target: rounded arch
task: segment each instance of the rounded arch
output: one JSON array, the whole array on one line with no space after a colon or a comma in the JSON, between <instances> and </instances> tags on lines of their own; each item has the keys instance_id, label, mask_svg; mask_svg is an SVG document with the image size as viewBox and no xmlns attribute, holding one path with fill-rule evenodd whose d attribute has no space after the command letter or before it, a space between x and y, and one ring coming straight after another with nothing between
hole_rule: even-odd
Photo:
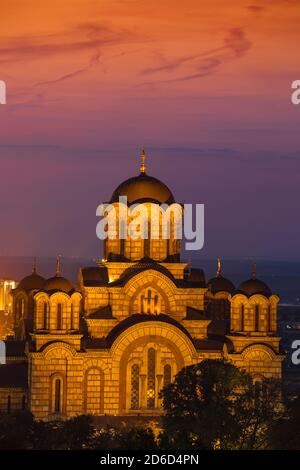
<instances>
[{"instance_id":1,"label":"rounded arch","mask_svg":"<svg viewBox=\"0 0 300 470\"><path fill-rule=\"evenodd\" d=\"M261 361L263 362L272 361L275 359L276 355L273 349L268 346L264 344L258 343L248 346L243 349L241 353L243 360L248 361Z\"/></svg>"},{"instance_id":2,"label":"rounded arch","mask_svg":"<svg viewBox=\"0 0 300 470\"><path fill-rule=\"evenodd\" d=\"M142 338L150 336L152 338L156 336L167 341L179 350L185 359L185 362L192 363L193 359L197 357L196 350L190 338L176 326L172 324L159 321L149 321L142 324L140 322L130 327L121 333L115 340L112 345L111 350L113 361L120 359L126 348L134 342Z\"/></svg>"},{"instance_id":3,"label":"rounded arch","mask_svg":"<svg viewBox=\"0 0 300 470\"><path fill-rule=\"evenodd\" d=\"M218 292L214 293L216 294L210 293L210 294L212 298L217 299L223 299L230 300L231 298L231 294L229 292L225 291L220 291Z\"/></svg>"},{"instance_id":4,"label":"rounded arch","mask_svg":"<svg viewBox=\"0 0 300 470\"><path fill-rule=\"evenodd\" d=\"M40 292L35 293L34 296L35 301L37 302L41 300L48 300L49 302L49 294L47 292L43 291L38 291Z\"/></svg>"},{"instance_id":5,"label":"rounded arch","mask_svg":"<svg viewBox=\"0 0 300 470\"><path fill-rule=\"evenodd\" d=\"M92 365L84 370L83 389L83 408L85 414L94 415L100 415L104 413L104 372L102 368L98 366Z\"/></svg>"},{"instance_id":6,"label":"rounded arch","mask_svg":"<svg viewBox=\"0 0 300 470\"><path fill-rule=\"evenodd\" d=\"M105 375L110 373L110 368L109 363L102 359L97 357L98 358L84 358L83 361L84 372L90 368L95 367L101 369L105 374Z\"/></svg>"},{"instance_id":7,"label":"rounded arch","mask_svg":"<svg viewBox=\"0 0 300 470\"><path fill-rule=\"evenodd\" d=\"M232 305L233 304L243 304L241 303L247 304L249 300L247 296L243 294L239 293L238 294L234 294L231 298Z\"/></svg>"},{"instance_id":8,"label":"rounded arch","mask_svg":"<svg viewBox=\"0 0 300 470\"><path fill-rule=\"evenodd\" d=\"M259 305L268 306L269 304L269 298L268 298L261 294L255 294L250 297L249 298L249 305L251 306L259 304Z\"/></svg>"},{"instance_id":9,"label":"rounded arch","mask_svg":"<svg viewBox=\"0 0 300 470\"><path fill-rule=\"evenodd\" d=\"M14 305L15 319L16 321L20 319L25 317L28 309L29 301L29 297L26 291L24 290L18 290L14 295L14 302L13 300Z\"/></svg>"},{"instance_id":10,"label":"rounded arch","mask_svg":"<svg viewBox=\"0 0 300 470\"><path fill-rule=\"evenodd\" d=\"M66 302L71 302L71 298L70 295L65 292L59 291L53 293L49 296L50 302L62 301L63 300Z\"/></svg>"},{"instance_id":11,"label":"rounded arch","mask_svg":"<svg viewBox=\"0 0 300 470\"><path fill-rule=\"evenodd\" d=\"M61 372L53 372L49 378L50 382L49 393L49 414L60 415L65 414L66 410L66 375Z\"/></svg>"},{"instance_id":12,"label":"rounded arch","mask_svg":"<svg viewBox=\"0 0 300 470\"><path fill-rule=\"evenodd\" d=\"M170 312L171 308L168 296L164 290L157 284L152 283L154 282L149 281L148 282L140 286L136 289L135 293L130 300L129 305L129 313L144 313L142 312L135 312L134 305L137 300L137 299L145 289L148 289L155 292L156 293L162 298L162 302L164 306L164 309L160 312L163 313Z\"/></svg>"},{"instance_id":13,"label":"rounded arch","mask_svg":"<svg viewBox=\"0 0 300 470\"><path fill-rule=\"evenodd\" d=\"M69 344L62 341L56 341L48 343L47 343L42 347L40 351L46 359L47 358L55 357L60 358L71 358L77 355L77 353L74 347Z\"/></svg>"},{"instance_id":14,"label":"rounded arch","mask_svg":"<svg viewBox=\"0 0 300 470\"><path fill-rule=\"evenodd\" d=\"M126 412L129 394L130 381L128 375L128 364L132 365L134 361L129 361L130 357L135 351L139 351L143 355L151 346L159 352L160 347L166 348L173 355L177 370L193 363L197 360L197 356L195 348L189 337L182 331L174 325L158 321L148 321L141 324L140 322L130 327L124 331L116 338L111 347L112 363L112 369L119 370L120 396L119 408L120 413ZM162 379L160 372L157 376L157 381ZM141 375L141 380L145 381L145 376ZM161 388L159 384L157 390Z\"/></svg>"},{"instance_id":15,"label":"rounded arch","mask_svg":"<svg viewBox=\"0 0 300 470\"><path fill-rule=\"evenodd\" d=\"M137 324L141 324L141 328L145 323L149 323L149 322L157 324L157 322L161 322L165 325L172 325L174 326L183 333L185 337L189 338L192 343L192 339L190 334L183 325L173 318L167 315L163 314L158 315L154 316L146 314L133 314L123 320L119 323L111 330L106 339L107 344L111 347L116 340L124 331L128 331L129 328Z\"/></svg>"},{"instance_id":16,"label":"rounded arch","mask_svg":"<svg viewBox=\"0 0 300 470\"><path fill-rule=\"evenodd\" d=\"M166 300L166 305L170 312L174 311L176 309L175 292L176 287L173 281L168 277L162 273L154 269L147 269L131 277L123 287L125 295L124 304L124 308L130 315L130 309L133 304L135 300L137 295L144 289L151 286L159 292Z\"/></svg>"},{"instance_id":17,"label":"rounded arch","mask_svg":"<svg viewBox=\"0 0 300 470\"><path fill-rule=\"evenodd\" d=\"M34 315L35 327L37 330L42 329L44 330L49 328L50 314L50 306L49 297L47 293L45 292L38 292L34 297Z\"/></svg>"}]
</instances>

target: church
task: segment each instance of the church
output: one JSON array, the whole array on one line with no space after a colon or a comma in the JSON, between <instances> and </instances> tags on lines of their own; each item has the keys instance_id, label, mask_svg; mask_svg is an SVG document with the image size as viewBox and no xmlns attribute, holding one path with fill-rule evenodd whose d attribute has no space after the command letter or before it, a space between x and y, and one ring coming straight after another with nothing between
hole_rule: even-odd
<instances>
[{"instance_id":1,"label":"church","mask_svg":"<svg viewBox=\"0 0 300 470\"><path fill-rule=\"evenodd\" d=\"M215 277L207 281L202 269L192 267L180 258L180 240L172 238L122 239L118 236L104 241L104 258L93 266L81 267L76 286L62 275L59 258L53 278L45 279L34 264L32 273L20 281L13 293L14 337L6 340L6 364L0 366L0 411L29 409L37 420L64 419L81 414L117 416L158 416L162 411L159 391L169 383L182 368L209 359L225 359L250 373L254 380L271 377L281 378L281 364L284 358L279 349L280 338L276 334L278 296L272 292L266 283L258 279L254 269L251 277L236 286L222 274L219 260ZM173 204L176 200L167 185L147 173L143 151L139 174L124 181L114 190L109 202L118 210L119 196L126 196L128 205L143 203L147 209L153 204Z\"/></svg>"}]
</instances>

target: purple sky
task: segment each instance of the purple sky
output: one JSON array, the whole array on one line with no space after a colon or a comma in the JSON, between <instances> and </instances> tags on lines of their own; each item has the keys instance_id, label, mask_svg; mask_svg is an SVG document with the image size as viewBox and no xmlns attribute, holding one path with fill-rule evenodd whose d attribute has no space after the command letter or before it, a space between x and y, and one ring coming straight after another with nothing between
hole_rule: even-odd
<instances>
[{"instance_id":1,"label":"purple sky","mask_svg":"<svg viewBox=\"0 0 300 470\"><path fill-rule=\"evenodd\" d=\"M190 9L184 6L173 8L156 1L158 17L149 12L147 2L102 2L106 7L100 11L95 1L77 2L73 9L55 1L51 11L40 7L34 10L33 2L28 1L25 22L21 4L14 1L4 11L5 25L0 34L0 76L7 84L7 105L0 105L0 255L73 256L101 257L100 244L96 237L96 208L99 202L108 200L113 190L122 180L138 173L139 155L142 145L146 147L148 173L164 181L180 202L205 203L205 249L199 254L204 257L244 257L286 259L300 259L299 239L300 227L299 207L300 183L300 106L292 106L290 98L292 81L299 78L299 12L295 1L262 1L260 7L243 1L230 0L223 12L216 2L190 2Z\"/></svg>"}]
</instances>

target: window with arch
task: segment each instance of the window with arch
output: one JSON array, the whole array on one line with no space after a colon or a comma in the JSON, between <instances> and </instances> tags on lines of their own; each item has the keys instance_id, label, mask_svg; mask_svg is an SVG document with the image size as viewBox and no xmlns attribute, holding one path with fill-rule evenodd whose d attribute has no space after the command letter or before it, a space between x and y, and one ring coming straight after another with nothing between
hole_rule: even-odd
<instances>
[{"instance_id":1,"label":"window with arch","mask_svg":"<svg viewBox=\"0 0 300 470\"><path fill-rule=\"evenodd\" d=\"M140 369L138 364L134 364L131 368L131 410L135 410L139 409L139 387L140 373Z\"/></svg>"},{"instance_id":2,"label":"window with arch","mask_svg":"<svg viewBox=\"0 0 300 470\"><path fill-rule=\"evenodd\" d=\"M49 312L48 303L49 302L45 301L43 303L43 319L42 328L44 329L48 329L49 325L49 321L48 314Z\"/></svg>"},{"instance_id":3,"label":"window with arch","mask_svg":"<svg viewBox=\"0 0 300 470\"><path fill-rule=\"evenodd\" d=\"M70 320L70 328L71 330L75 329L74 322L74 307L72 303L71 305Z\"/></svg>"},{"instance_id":4,"label":"window with arch","mask_svg":"<svg viewBox=\"0 0 300 470\"><path fill-rule=\"evenodd\" d=\"M260 308L258 304L255 305L254 320L254 328L255 332L258 332L259 330L259 320L260 312Z\"/></svg>"},{"instance_id":5,"label":"window with arch","mask_svg":"<svg viewBox=\"0 0 300 470\"><path fill-rule=\"evenodd\" d=\"M171 383L171 368L170 364L166 364L164 367L164 372L163 379L164 379L163 383L164 387L165 387Z\"/></svg>"},{"instance_id":6,"label":"window with arch","mask_svg":"<svg viewBox=\"0 0 300 470\"><path fill-rule=\"evenodd\" d=\"M20 298L18 301L17 311L18 315L18 317L19 319L24 318L25 310L25 302L24 298Z\"/></svg>"},{"instance_id":7,"label":"window with arch","mask_svg":"<svg viewBox=\"0 0 300 470\"><path fill-rule=\"evenodd\" d=\"M140 295L140 305L141 313L144 314L159 314L161 311L161 300L159 295L155 292L153 292L150 288Z\"/></svg>"},{"instance_id":8,"label":"window with arch","mask_svg":"<svg viewBox=\"0 0 300 470\"><path fill-rule=\"evenodd\" d=\"M103 406L102 404L104 395L103 394L103 373L99 368L93 367L86 372L85 379L85 410L86 414L95 415L99 415L103 413Z\"/></svg>"},{"instance_id":9,"label":"window with arch","mask_svg":"<svg viewBox=\"0 0 300 470\"><path fill-rule=\"evenodd\" d=\"M156 382L156 352L154 348L150 348L148 351L147 384L147 408L150 409L154 409L155 407Z\"/></svg>"},{"instance_id":10,"label":"window with arch","mask_svg":"<svg viewBox=\"0 0 300 470\"><path fill-rule=\"evenodd\" d=\"M58 303L57 306L56 328L57 330L61 330L62 329L63 317L63 307L62 303Z\"/></svg>"},{"instance_id":11,"label":"window with arch","mask_svg":"<svg viewBox=\"0 0 300 470\"><path fill-rule=\"evenodd\" d=\"M63 391L62 384L62 380L59 376L54 379L53 386L53 391L52 408L52 412L58 414L62 413L62 395Z\"/></svg>"},{"instance_id":12,"label":"window with arch","mask_svg":"<svg viewBox=\"0 0 300 470\"><path fill-rule=\"evenodd\" d=\"M240 331L242 331L242 333L245 329L245 308L244 304L241 304L240 311Z\"/></svg>"},{"instance_id":13,"label":"window with arch","mask_svg":"<svg viewBox=\"0 0 300 470\"><path fill-rule=\"evenodd\" d=\"M267 317L266 328L267 332L270 332L272 328L271 317L272 312L271 307L271 305L268 305L267 312Z\"/></svg>"}]
</instances>

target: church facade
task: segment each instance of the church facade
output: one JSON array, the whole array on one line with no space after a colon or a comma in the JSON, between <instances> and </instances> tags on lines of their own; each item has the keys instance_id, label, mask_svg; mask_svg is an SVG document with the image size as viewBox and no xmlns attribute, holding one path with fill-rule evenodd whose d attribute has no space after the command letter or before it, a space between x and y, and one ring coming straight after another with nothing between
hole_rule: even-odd
<instances>
[{"instance_id":1,"label":"church facade","mask_svg":"<svg viewBox=\"0 0 300 470\"><path fill-rule=\"evenodd\" d=\"M32 274L24 278L13 292L14 338L6 341L7 364L0 366L0 411L28 408L37 419L63 419L81 414L102 415L157 415L161 413L160 390L173 380L178 371L184 367L207 359L223 358L250 372L256 381L264 377L281 377L282 356L279 348L280 338L276 335L278 298L264 282L256 278L255 274L237 287L221 274L220 263L215 277L207 281L203 270L190 267L188 263L180 260L180 242L172 237L167 240L160 237L136 240L116 238L105 240L103 260L95 265L79 269L77 287L61 275L59 259L55 275L49 279L42 278L34 265ZM148 209L154 204L173 204L175 200L169 188L159 180L146 174L143 154L140 174L121 183L113 193L110 202L119 212L119 196L127 196L128 204L141 203Z\"/></svg>"}]
</instances>

